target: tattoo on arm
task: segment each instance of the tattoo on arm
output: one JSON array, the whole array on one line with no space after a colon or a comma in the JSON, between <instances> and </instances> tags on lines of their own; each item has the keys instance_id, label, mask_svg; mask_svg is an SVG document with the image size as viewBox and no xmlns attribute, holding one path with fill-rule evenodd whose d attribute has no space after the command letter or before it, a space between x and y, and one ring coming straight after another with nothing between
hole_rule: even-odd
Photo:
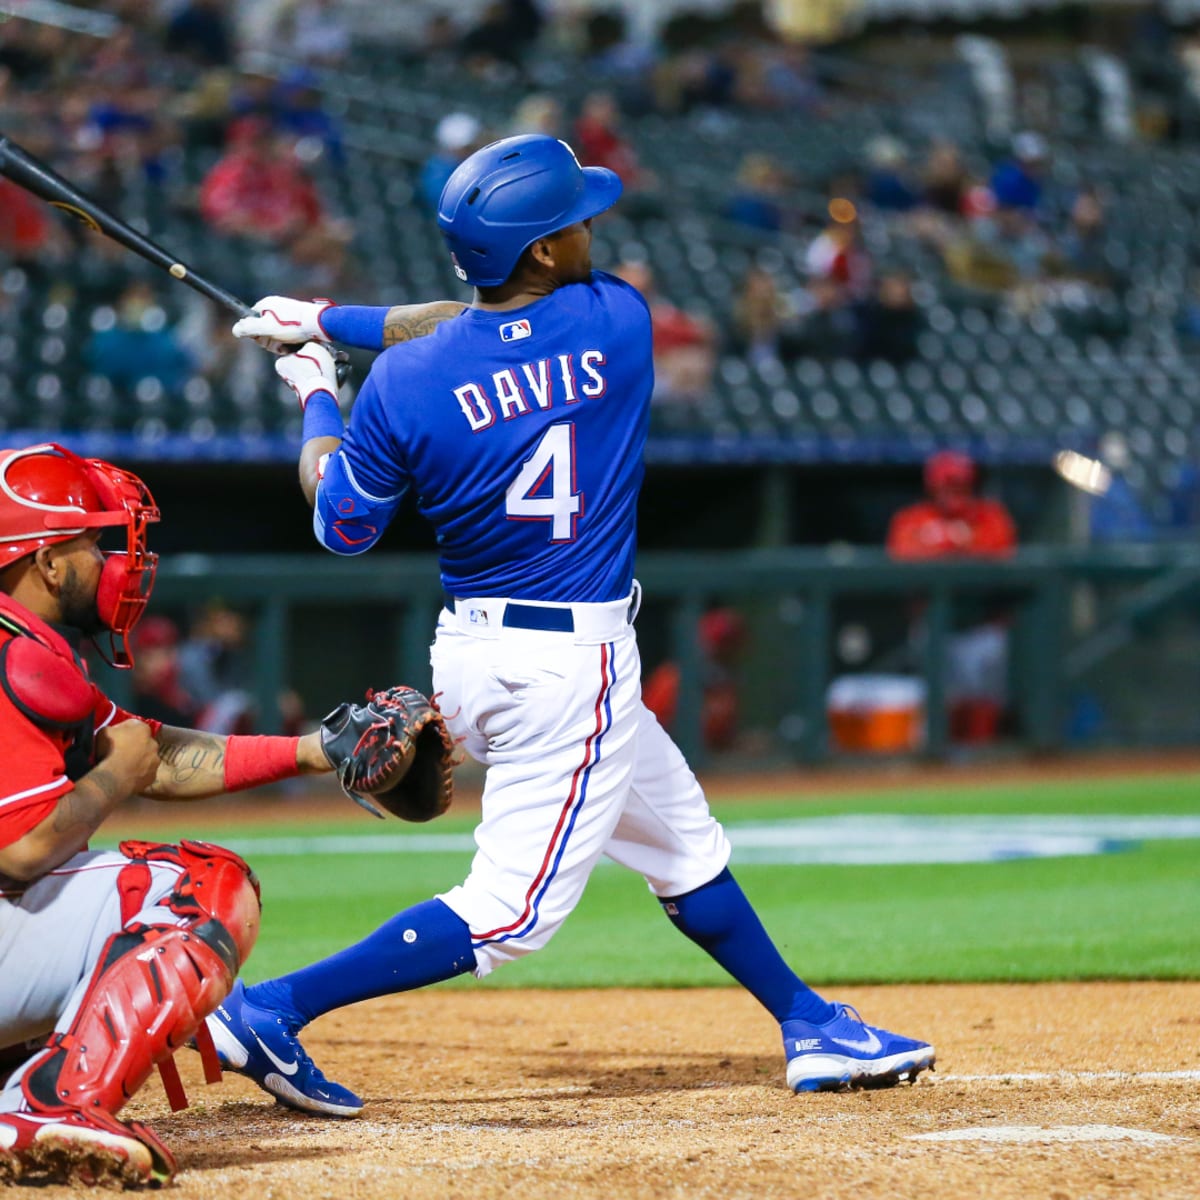
<instances>
[{"instance_id":1,"label":"tattoo on arm","mask_svg":"<svg viewBox=\"0 0 1200 1200\"><path fill-rule=\"evenodd\" d=\"M427 304L394 306L387 313L384 324L383 343L385 348L427 335L443 322L457 317L468 305L452 301L436 301Z\"/></svg>"},{"instance_id":2,"label":"tattoo on arm","mask_svg":"<svg viewBox=\"0 0 1200 1200\"><path fill-rule=\"evenodd\" d=\"M125 796L124 790L108 769L99 765L76 782L72 790L61 797L54 811L54 831L61 834L84 829L89 837L108 814Z\"/></svg>"},{"instance_id":3,"label":"tattoo on arm","mask_svg":"<svg viewBox=\"0 0 1200 1200\"><path fill-rule=\"evenodd\" d=\"M226 737L190 731L169 730L164 728L159 744L158 755L161 764L155 782L144 794L152 797L165 798L174 796L187 797L216 794L224 790L224 770Z\"/></svg>"}]
</instances>

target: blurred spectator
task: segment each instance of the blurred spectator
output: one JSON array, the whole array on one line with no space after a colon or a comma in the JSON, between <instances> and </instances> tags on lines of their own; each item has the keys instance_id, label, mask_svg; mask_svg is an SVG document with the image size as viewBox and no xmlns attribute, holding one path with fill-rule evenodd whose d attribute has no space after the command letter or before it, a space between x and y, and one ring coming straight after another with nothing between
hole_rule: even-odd
<instances>
[{"instance_id":1,"label":"blurred spectator","mask_svg":"<svg viewBox=\"0 0 1200 1200\"><path fill-rule=\"evenodd\" d=\"M973 182L958 149L952 142L938 141L931 144L921 174L923 204L935 211L950 217L958 218L967 215L968 197Z\"/></svg>"},{"instance_id":2,"label":"blurred spectator","mask_svg":"<svg viewBox=\"0 0 1200 1200\"><path fill-rule=\"evenodd\" d=\"M779 290L775 277L765 269L753 265L747 272L735 301L729 332L729 350L753 360L773 359L787 361L802 353L802 344L797 334L795 313Z\"/></svg>"},{"instance_id":3,"label":"blurred spectator","mask_svg":"<svg viewBox=\"0 0 1200 1200\"><path fill-rule=\"evenodd\" d=\"M798 319L796 333L796 346L800 353L808 357L830 359L854 356L859 343L858 322L845 288L833 278L817 277L798 293L797 302Z\"/></svg>"},{"instance_id":4,"label":"blurred spectator","mask_svg":"<svg viewBox=\"0 0 1200 1200\"><path fill-rule=\"evenodd\" d=\"M78 132L76 140L123 175L136 170L147 182L158 184L166 182L168 173L166 155L178 138L178 132L159 111L164 99L157 89L131 86L122 90L98 91L89 104L85 121Z\"/></svg>"},{"instance_id":5,"label":"blurred spectator","mask_svg":"<svg viewBox=\"0 0 1200 1200\"><path fill-rule=\"evenodd\" d=\"M1048 238L1037 226L1029 210L1017 207L999 207L991 217L981 218L963 236L947 245L945 252L947 270L957 282L984 289L1014 291L1016 306L1027 308L1041 299L1043 294L1035 287L1045 274L1051 248Z\"/></svg>"},{"instance_id":6,"label":"blurred spectator","mask_svg":"<svg viewBox=\"0 0 1200 1200\"><path fill-rule=\"evenodd\" d=\"M174 394L180 390L191 368L191 360L179 343L163 309L157 302L152 288L147 282L135 281L128 285L116 302L115 309L98 309L93 316L93 332L84 347L84 360L92 373L106 377L119 387L131 388L143 378L157 378L167 392Z\"/></svg>"},{"instance_id":7,"label":"blurred spectator","mask_svg":"<svg viewBox=\"0 0 1200 1200\"><path fill-rule=\"evenodd\" d=\"M289 294L306 289L321 295L339 294L361 283L360 263L350 254L350 243L354 227L348 222L325 221L303 229L288 246L288 262L284 264L280 284L286 283Z\"/></svg>"},{"instance_id":8,"label":"blurred spectator","mask_svg":"<svg viewBox=\"0 0 1200 1200\"><path fill-rule=\"evenodd\" d=\"M509 124L508 134L511 136L523 134L542 134L558 138L563 136L564 115L561 104L558 99L547 93L530 93L517 105Z\"/></svg>"},{"instance_id":9,"label":"blurred spectator","mask_svg":"<svg viewBox=\"0 0 1200 1200\"><path fill-rule=\"evenodd\" d=\"M62 242L61 233L51 220L45 204L17 185L5 179L0 179L0 253L19 263L33 263L53 246Z\"/></svg>"},{"instance_id":10,"label":"blurred spectator","mask_svg":"<svg viewBox=\"0 0 1200 1200\"><path fill-rule=\"evenodd\" d=\"M1110 483L1104 492L1090 497L1090 539L1095 544L1111 544L1152 540L1155 532L1153 524L1127 476L1131 463L1131 456L1127 439L1122 432L1114 430L1107 433L1100 439L1097 455L1110 472Z\"/></svg>"},{"instance_id":11,"label":"blurred spectator","mask_svg":"<svg viewBox=\"0 0 1200 1200\"><path fill-rule=\"evenodd\" d=\"M265 119L253 118L242 123L239 134L223 157L214 165L201 184L200 204L203 217L222 233L243 235L276 244L286 243L302 231L321 222L324 213L314 185L295 158L291 141L274 133Z\"/></svg>"},{"instance_id":12,"label":"blurred spectator","mask_svg":"<svg viewBox=\"0 0 1200 1200\"><path fill-rule=\"evenodd\" d=\"M421 167L417 185L418 201L430 214L436 212L441 195L446 183L457 166L482 143L482 126L473 115L463 112L453 112L439 119L435 133L436 149Z\"/></svg>"},{"instance_id":13,"label":"blurred spectator","mask_svg":"<svg viewBox=\"0 0 1200 1200\"><path fill-rule=\"evenodd\" d=\"M202 67L224 67L233 63L233 42L227 14L226 0L190 0L169 21L166 30L164 44L168 53L177 54Z\"/></svg>"},{"instance_id":14,"label":"blurred spectator","mask_svg":"<svg viewBox=\"0 0 1200 1200\"><path fill-rule=\"evenodd\" d=\"M783 228L785 220L783 202L786 186L784 173L774 159L762 153L751 153L744 157L739 167L735 190L725 210L727 219L746 226L768 232L780 232Z\"/></svg>"},{"instance_id":15,"label":"blurred spectator","mask_svg":"<svg viewBox=\"0 0 1200 1200\"><path fill-rule=\"evenodd\" d=\"M169 618L159 615L149 615L140 620L131 638L134 661L131 676L133 699L132 709L141 716L177 727L192 728L197 715L196 707L180 684L179 643L180 637L178 627Z\"/></svg>"},{"instance_id":16,"label":"blurred spectator","mask_svg":"<svg viewBox=\"0 0 1200 1200\"><path fill-rule=\"evenodd\" d=\"M1113 272L1106 248L1107 233L1104 206L1095 188L1085 187L1077 193L1071 207L1068 227L1061 239L1057 256L1060 261L1063 274L1096 287L1109 288L1113 283Z\"/></svg>"},{"instance_id":17,"label":"blurred spectator","mask_svg":"<svg viewBox=\"0 0 1200 1200\"><path fill-rule=\"evenodd\" d=\"M1193 536L1200 527L1200 471L1195 463L1186 462L1179 465L1169 486L1167 496L1168 525L1172 531Z\"/></svg>"},{"instance_id":18,"label":"blurred spectator","mask_svg":"<svg viewBox=\"0 0 1200 1200\"><path fill-rule=\"evenodd\" d=\"M791 113L812 112L820 106L822 99L822 90L812 66L809 49L804 43L796 40L786 40L781 42L765 41L756 44L754 56L757 60L756 72L760 80L760 106L767 109L777 109Z\"/></svg>"},{"instance_id":19,"label":"blurred spectator","mask_svg":"<svg viewBox=\"0 0 1200 1200\"><path fill-rule=\"evenodd\" d=\"M1036 213L1041 204L1043 195L1043 179L1047 166L1047 148L1044 139L1036 133L1022 132L1014 136L1011 157L997 165L989 184L997 206Z\"/></svg>"},{"instance_id":20,"label":"blurred spectator","mask_svg":"<svg viewBox=\"0 0 1200 1200\"><path fill-rule=\"evenodd\" d=\"M257 71L249 71L238 75L231 92L230 103L232 113L236 119L229 126L228 134L231 141L236 140L257 124L274 122L277 83L273 75ZM242 125L249 118L249 126Z\"/></svg>"},{"instance_id":21,"label":"blurred spectator","mask_svg":"<svg viewBox=\"0 0 1200 1200\"><path fill-rule=\"evenodd\" d=\"M269 98L269 114L277 130L294 138L316 139L334 163L339 166L345 163L340 126L325 108L316 74L308 67L294 67L286 71L274 86Z\"/></svg>"},{"instance_id":22,"label":"blurred spectator","mask_svg":"<svg viewBox=\"0 0 1200 1200\"><path fill-rule=\"evenodd\" d=\"M917 206L920 198L917 185L910 179L907 167L907 156L903 144L891 136L883 135L869 141L866 147L867 174L864 184L864 199L872 206L882 212L907 213Z\"/></svg>"},{"instance_id":23,"label":"blurred spectator","mask_svg":"<svg viewBox=\"0 0 1200 1200\"><path fill-rule=\"evenodd\" d=\"M651 312L655 377L654 400L667 402L695 400L709 392L716 363L717 335L712 323L705 318L683 311L658 293L653 273L647 264L640 262L627 262L619 265L614 273L641 292Z\"/></svg>"},{"instance_id":24,"label":"blurred spectator","mask_svg":"<svg viewBox=\"0 0 1200 1200\"><path fill-rule=\"evenodd\" d=\"M526 52L538 40L544 19L535 0L494 0L485 7L478 24L469 29L462 37L459 44L459 54L469 68L485 71L493 65L519 67Z\"/></svg>"},{"instance_id":25,"label":"blurred spectator","mask_svg":"<svg viewBox=\"0 0 1200 1200\"><path fill-rule=\"evenodd\" d=\"M976 495L977 471L970 457L950 450L933 454L925 463L924 478L927 499L899 510L890 521L886 550L897 560L919 561L943 558L1003 557L1016 551L1016 529L1006 508L998 501ZM978 743L995 739L1007 700L1008 612L993 607L971 615L969 627L948 636L945 687L951 737L959 742ZM915 606L909 640L915 656L920 654L927 636L923 614L924 604Z\"/></svg>"},{"instance_id":26,"label":"blurred spectator","mask_svg":"<svg viewBox=\"0 0 1200 1200\"><path fill-rule=\"evenodd\" d=\"M859 299L868 294L871 282L871 266L869 257L862 244L860 222L853 202L845 199L834 199L830 203L831 224L808 245L804 261L806 272L813 279L824 279L836 284L846 298Z\"/></svg>"},{"instance_id":27,"label":"blurred spectator","mask_svg":"<svg viewBox=\"0 0 1200 1200\"><path fill-rule=\"evenodd\" d=\"M178 658L181 686L199 710L192 727L220 734L243 734L253 732L259 716L248 683L252 664L248 651L250 629L245 615L218 602L212 602L192 625L188 638L179 648ZM283 734L297 735L304 725L303 703L297 693L285 689L276 699Z\"/></svg>"},{"instance_id":28,"label":"blurred spectator","mask_svg":"<svg viewBox=\"0 0 1200 1200\"><path fill-rule=\"evenodd\" d=\"M1200 270L1193 269L1190 280L1190 288L1182 304L1178 320L1179 332L1188 340L1200 339Z\"/></svg>"},{"instance_id":29,"label":"blurred spectator","mask_svg":"<svg viewBox=\"0 0 1200 1200\"><path fill-rule=\"evenodd\" d=\"M696 631L703 659L703 691L701 726L704 744L711 751L729 750L735 744L739 730L740 710L738 667L744 655L747 640L745 623L737 611L727 608L713 608L701 617ZM664 728L670 731L677 716L681 675L679 665L668 660L652 671L643 683L643 701Z\"/></svg>"},{"instance_id":30,"label":"blurred spectator","mask_svg":"<svg viewBox=\"0 0 1200 1200\"><path fill-rule=\"evenodd\" d=\"M301 0L288 14L290 50L292 56L308 64L330 67L340 66L349 54L351 42L350 29L345 17L344 6L336 0Z\"/></svg>"},{"instance_id":31,"label":"blurred spectator","mask_svg":"<svg viewBox=\"0 0 1200 1200\"><path fill-rule=\"evenodd\" d=\"M918 336L923 326L923 319L912 293L911 279L904 272L890 271L881 275L873 295L859 307L857 314L859 339L856 356L864 360L882 359L897 364L907 362L916 357Z\"/></svg>"},{"instance_id":32,"label":"blurred spectator","mask_svg":"<svg viewBox=\"0 0 1200 1200\"><path fill-rule=\"evenodd\" d=\"M620 176L627 189L633 190L655 186L656 182L652 173L640 167L636 152L621 130L621 113L614 94L607 91L594 91L585 97L575 128L575 147L582 165L607 167Z\"/></svg>"},{"instance_id":33,"label":"blurred spectator","mask_svg":"<svg viewBox=\"0 0 1200 1200\"><path fill-rule=\"evenodd\" d=\"M212 603L193 624L187 639L178 649L179 683L199 708L194 727L211 732L224 734L252 732L255 721L254 701L247 687L250 666L246 657L247 621L242 614L219 603Z\"/></svg>"},{"instance_id":34,"label":"blurred spectator","mask_svg":"<svg viewBox=\"0 0 1200 1200\"><path fill-rule=\"evenodd\" d=\"M421 61L437 66L446 67L456 63L461 34L451 14L446 12L433 12L429 16L422 33L419 45L419 57Z\"/></svg>"},{"instance_id":35,"label":"blurred spectator","mask_svg":"<svg viewBox=\"0 0 1200 1200\"><path fill-rule=\"evenodd\" d=\"M582 51L587 78L609 82L618 89L626 100L633 98L639 108L648 106L650 98L649 83L656 61L655 48L650 44L630 37L627 14L612 8L589 13L585 19Z\"/></svg>"}]
</instances>

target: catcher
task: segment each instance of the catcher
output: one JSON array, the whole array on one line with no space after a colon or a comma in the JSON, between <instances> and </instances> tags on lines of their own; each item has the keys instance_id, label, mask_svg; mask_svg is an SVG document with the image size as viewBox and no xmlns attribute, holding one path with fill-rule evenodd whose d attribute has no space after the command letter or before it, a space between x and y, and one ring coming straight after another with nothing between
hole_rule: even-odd
<instances>
[{"instance_id":1,"label":"catcher","mask_svg":"<svg viewBox=\"0 0 1200 1200\"><path fill-rule=\"evenodd\" d=\"M129 1186L167 1183L176 1171L172 1154L147 1127L117 1115L158 1064L173 1107L186 1104L172 1055L194 1038L211 1081L220 1074L203 1019L226 997L257 936L260 909L257 880L237 854L205 843L122 842L118 852L88 852L87 843L107 816L132 795L188 801L339 767L345 786L388 789L420 755L397 733L411 711L418 738L437 740L440 718L416 692L384 693L362 707L342 705L331 716L331 727L299 738L220 736L160 725L121 710L90 681L79 648L90 637L112 665L130 666L129 635L146 607L157 561L146 545L147 528L160 517L148 490L136 475L47 444L0 452L0 741L5 769L0 793L0 1063L0 1178ZM104 554L97 543L105 531L124 535L123 550ZM405 808L413 799L403 791L382 800ZM447 778L429 811L449 801Z\"/></svg>"}]
</instances>

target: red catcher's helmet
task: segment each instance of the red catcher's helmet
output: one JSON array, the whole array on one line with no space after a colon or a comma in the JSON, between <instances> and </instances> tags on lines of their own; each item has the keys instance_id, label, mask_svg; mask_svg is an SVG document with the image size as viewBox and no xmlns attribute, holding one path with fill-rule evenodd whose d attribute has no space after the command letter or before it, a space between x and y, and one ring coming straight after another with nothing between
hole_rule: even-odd
<instances>
[{"instance_id":1,"label":"red catcher's helmet","mask_svg":"<svg viewBox=\"0 0 1200 1200\"><path fill-rule=\"evenodd\" d=\"M101 621L110 633L110 653L100 652L111 665L126 668L132 665L128 636L144 611L153 583L158 556L146 550L146 527L161 516L150 493L139 477L99 459L83 459L58 444L47 443L21 449L0 450L0 570L46 545L70 540L90 529L124 526L127 544L123 551L107 552L97 591L97 609Z\"/></svg>"},{"instance_id":2,"label":"red catcher's helmet","mask_svg":"<svg viewBox=\"0 0 1200 1200\"><path fill-rule=\"evenodd\" d=\"M924 482L926 490L931 494L950 489L973 491L976 481L976 468L974 462L968 455L953 450L944 450L936 453L929 457L924 466Z\"/></svg>"}]
</instances>

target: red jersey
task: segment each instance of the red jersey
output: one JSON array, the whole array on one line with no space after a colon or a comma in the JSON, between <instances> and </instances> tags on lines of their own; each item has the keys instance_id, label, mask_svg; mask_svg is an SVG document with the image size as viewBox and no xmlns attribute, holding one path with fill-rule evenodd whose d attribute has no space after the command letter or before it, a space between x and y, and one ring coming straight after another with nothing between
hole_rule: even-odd
<instances>
[{"instance_id":1,"label":"red jersey","mask_svg":"<svg viewBox=\"0 0 1200 1200\"><path fill-rule=\"evenodd\" d=\"M228 221L241 222L264 237L288 236L319 222L322 216L321 206L313 183L292 164L280 161L264 162L247 153L235 151L218 161L202 183L200 197L201 212L208 221L220 227Z\"/></svg>"},{"instance_id":2,"label":"red jersey","mask_svg":"<svg viewBox=\"0 0 1200 1200\"><path fill-rule=\"evenodd\" d=\"M950 513L930 501L921 501L898 511L891 520L887 540L887 549L893 557L906 560L918 560L948 557L977 557L1002 556L1012 553L1016 547L1016 532L1011 517L1000 502L986 498L972 498L958 511Z\"/></svg>"},{"instance_id":3,"label":"red jersey","mask_svg":"<svg viewBox=\"0 0 1200 1200\"><path fill-rule=\"evenodd\" d=\"M41 248L49 233L49 224L42 207L25 191L7 180L0 179L0 247L10 254L29 255Z\"/></svg>"},{"instance_id":4,"label":"red jersey","mask_svg":"<svg viewBox=\"0 0 1200 1200\"><path fill-rule=\"evenodd\" d=\"M30 636L70 663L92 690L94 701L91 714L77 727L65 730L39 724L16 705L6 686L0 686L0 763L4 764L0 780L0 848L15 843L48 816L61 796L73 789L74 781L94 766L94 737L102 728L133 718L88 680L86 666L63 635L11 598L0 593L0 650L16 637ZM157 735L159 723L147 722Z\"/></svg>"}]
</instances>

